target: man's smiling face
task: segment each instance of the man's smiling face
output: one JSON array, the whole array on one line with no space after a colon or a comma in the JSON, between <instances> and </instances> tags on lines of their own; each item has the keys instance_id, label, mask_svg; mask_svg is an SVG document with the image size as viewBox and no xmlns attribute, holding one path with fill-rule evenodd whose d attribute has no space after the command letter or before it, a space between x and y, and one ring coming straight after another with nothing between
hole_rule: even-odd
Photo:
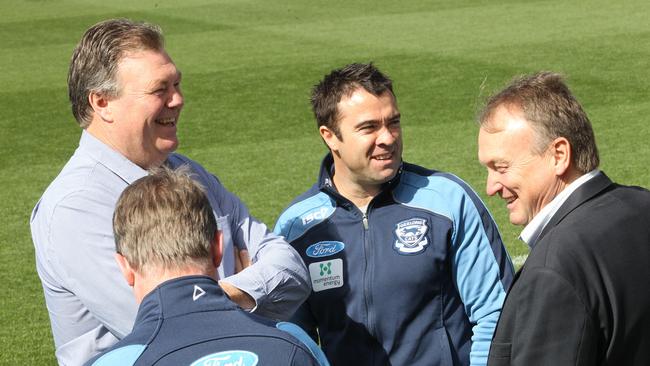
<instances>
[{"instance_id":1,"label":"man's smiling face","mask_svg":"<svg viewBox=\"0 0 650 366\"><path fill-rule=\"evenodd\" d=\"M541 154L535 152L536 141L534 130L517 107L501 105L497 107L489 121L480 129L478 140L479 160L487 169L486 193L491 196L498 195L505 200L510 222L516 225L527 225L543 207L552 201L557 192L556 188L560 179L555 173L552 155L547 151Z\"/></svg>"},{"instance_id":2,"label":"man's smiling face","mask_svg":"<svg viewBox=\"0 0 650 366\"><path fill-rule=\"evenodd\" d=\"M337 122L339 137L332 133L323 135L325 140L335 157L335 183L342 182L350 183L369 192L376 191L381 185L394 177L398 171L402 160L402 142L400 116L393 94L388 90L377 97L360 87L347 96L342 97L337 106L339 118Z\"/></svg>"},{"instance_id":3,"label":"man's smiling face","mask_svg":"<svg viewBox=\"0 0 650 366\"><path fill-rule=\"evenodd\" d=\"M128 53L119 63L116 76L118 85L118 96L109 100L113 126L110 142L115 148L132 161L142 167L147 168L161 164L178 145L177 130L177 123L183 104L183 97L180 90L181 74L165 51L147 50Z\"/></svg>"}]
</instances>

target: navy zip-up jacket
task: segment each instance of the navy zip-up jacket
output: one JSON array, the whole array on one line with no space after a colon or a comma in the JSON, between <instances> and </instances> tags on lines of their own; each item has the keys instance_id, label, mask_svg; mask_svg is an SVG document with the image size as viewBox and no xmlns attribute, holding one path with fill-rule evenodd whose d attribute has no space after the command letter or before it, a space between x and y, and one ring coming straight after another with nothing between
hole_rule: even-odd
<instances>
[{"instance_id":1,"label":"navy zip-up jacket","mask_svg":"<svg viewBox=\"0 0 650 366\"><path fill-rule=\"evenodd\" d=\"M398 173L370 203L365 214L335 190L331 177L333 159L329 154L323 162L318 183L294 201L278 219L274 232L284 236L301 255L310 272L312 293L292 319L316 339L316 328L323 350L333 365L482 365L486 363L490 343L506 292L512 280L513 269L495 224L485 206L468 185L453 175L429 170L404 162Z\"/></svg>"},{"instance_id":2,"label":"navy zip-up jacket","mask_svg":"<svg viewBox=\"0 0 650 366\"><path fill-rule=\"evenodd\" d=\"M301 330L294 324L283 322L277 323L244 311L227 298L215 280L206 276L186 276L164 282L146 296L140 306L132 332L107 351L88 361L86 366L171 365L212 366L225 365L251 366L258 365L298 366L307 365L328 365L318 346Z\"/></svg>"}]
</instances>

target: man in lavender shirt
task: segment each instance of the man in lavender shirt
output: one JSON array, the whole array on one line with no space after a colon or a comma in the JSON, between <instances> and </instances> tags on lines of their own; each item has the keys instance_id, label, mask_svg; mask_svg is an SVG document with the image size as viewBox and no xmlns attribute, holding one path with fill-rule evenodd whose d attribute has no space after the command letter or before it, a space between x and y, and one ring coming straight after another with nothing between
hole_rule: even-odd
<instances>
[{"instance_id":1,"label":"man in lavender shirt","mask_svg":"<svg viewBox=\"0 0 650 366\"><path fill-rule=\"evenodd\" d=\"M304 263L293 249L280 237L268 231L264 224L251 217L245 205L234 195L226 190L216 177L192 160L172 152L178 147L177 126L184 101L180 88L181 74L165 50L161 30L153 25L120 19L101 22L87 30L73 53L68 76L69 94L74 116L83 129L78 149L45 192L32 213L31 224L37 268L43 286L59 364L78 365L105 349L130 332L136 315L137 305L114 260L115 247L111 223L115 205L120 194L130 183L147 174L147 169L163 165L174 167L188 165L195 179L204 186L223 237L224 260L218 269L221 286L231 299L244 308L278 320L289 317L308 295L310 287Z\"/></svg>"}]
</instances>

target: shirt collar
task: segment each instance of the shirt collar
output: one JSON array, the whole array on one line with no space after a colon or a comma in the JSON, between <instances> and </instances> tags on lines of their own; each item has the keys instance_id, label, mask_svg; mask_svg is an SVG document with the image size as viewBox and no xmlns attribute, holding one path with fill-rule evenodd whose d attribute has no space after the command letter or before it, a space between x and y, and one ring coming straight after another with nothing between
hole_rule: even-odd
<instances>
[{"instance_id":1,"label":"shirt collar","mask_svg":"<svg viewBox=\"0 0 650 366\"><path fill-rule=\"evenodd\" d=\"M85 130L83 129L79 144L79 151L90 156L100 164L105 166L128 184L132 183L136 180L147 175L147 171L131 161L120 153L109 146Z\"/></svg>"},{"instance_id":2,"label":"shirt collar","mask_svg":"<svg viewBox=\"0 0 650 366\"><path fill-rule=\"evenodd\" d=\"M522 231L519 238L527 244L532 249L535 245L542 231L558 210L574 191L581 186L594 177L599 173L599 169L595 169L578 178L570 184L555 197L550 203L543 207L540 211Z\"/></svg>"}]
</instances>

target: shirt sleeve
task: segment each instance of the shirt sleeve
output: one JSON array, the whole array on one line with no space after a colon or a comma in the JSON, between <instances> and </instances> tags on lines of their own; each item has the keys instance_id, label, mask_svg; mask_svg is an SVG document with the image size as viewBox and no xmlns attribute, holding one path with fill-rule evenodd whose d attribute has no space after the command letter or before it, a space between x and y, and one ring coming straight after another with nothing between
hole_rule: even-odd
<instances>
[{"instance_id":1,"label":"shirt sleeve","mask_svg":"<svg viewBox=\"0 0 650 366\"><path fill-rule=\"evenodd\" d=\"M112 231L112 218L113 206L116 198L105 192L78 191L65 197L50 210L39 211L37 206L32 223L32 233L36 250L37 269L42 281L58 359L61 364L80 364L93 355L102 351L130 332L137 310L134 296L123 277L114 258L115 248Z\"/></svg>"},{"instance_id":2,"label":"shirt sleeve","mask_svg":"<svg viewBox=\"0 0 650 366\"><path fill-rule=\"evenodd\" d=\"M241 272L223 279L227 282L251 295L256 302L255 313L271 318L285 320L289 318L307 297L311 289L309 283L309 277L304 263L297 252L281 237L269 231L265 224L252 217L243 202L233 194L225 189L213 175L211 186L218 196L218 204L223 215L227 215L233 245L248 249L253 264Z\"/></svg>"},{"instance_id":3,"label":"shirt sleeve","mask_svg":"<svg viewBox=\"0 0 650 366\"><path fill-rule=\"evenodd\" d=\"M506 293L512 281L514 271L495 224L486 208L475 193L467 188L456 215L454 234L452 240L452 274L464 305L466 314L473 325L472 344L470 354L470 364L474 366L486 364L491 341L502 307Z\"/></svg>"}]
</instances>

